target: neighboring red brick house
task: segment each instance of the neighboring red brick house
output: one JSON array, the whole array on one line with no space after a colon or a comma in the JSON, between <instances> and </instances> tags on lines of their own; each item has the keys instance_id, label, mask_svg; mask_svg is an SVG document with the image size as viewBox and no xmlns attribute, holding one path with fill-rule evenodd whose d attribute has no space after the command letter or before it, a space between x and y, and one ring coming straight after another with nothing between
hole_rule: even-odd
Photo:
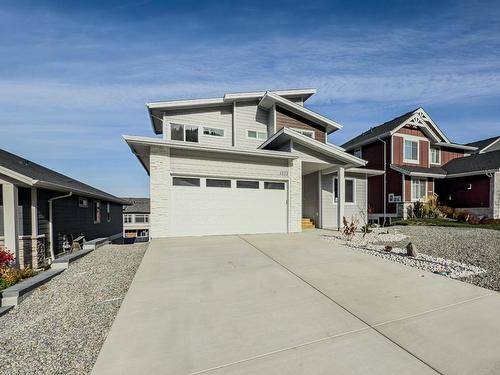
<instances>
[{"instance_id":1,"label":"neighboring red brick house","mask_svg":"<svg viewBox=\"0 0 500 375\"><path fill-rule=\"evenodd\" d=\"M406 216L408 206L430 194L437 194L441 203L458 208L465 208L479 215L498 218L500 211L500 151L489 151L496 150L499 138L494 138L467 145L452 143L421 107L383 124L372 128L341 146L349 152L368 161L367 168L384 169L386 173L380 176L370 177L368 181L368 194L369 220L381 222Z\"/></svg>"}]
</instances>

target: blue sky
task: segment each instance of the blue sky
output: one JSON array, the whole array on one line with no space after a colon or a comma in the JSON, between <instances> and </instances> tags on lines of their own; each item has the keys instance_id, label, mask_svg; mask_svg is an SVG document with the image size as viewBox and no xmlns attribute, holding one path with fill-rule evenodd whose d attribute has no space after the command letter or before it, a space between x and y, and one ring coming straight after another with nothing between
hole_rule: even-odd
<instances>
[{"instance_id":1,"label":"blue sky","mask_svg":"<svg viewBox=\"0 0 500 375\"><path fill-rule=\"evenodd\" d=\"M122 134L151 136L152 132L145 108L147 101L220 96L226 92L280 88L315 87L319 92L307 102L309 107L343 124L344 128L330 138L333 143L340 144L364 130L420 106L424 107L438 125L456 142L466 142L500 134L500 3L467 1L414 2L404 1L355 2L325 1L244 1L92 1L2 1L0 7L0 147L118 195L148 196L148 177L121 138Z\"/></svg>"}]
</instances>

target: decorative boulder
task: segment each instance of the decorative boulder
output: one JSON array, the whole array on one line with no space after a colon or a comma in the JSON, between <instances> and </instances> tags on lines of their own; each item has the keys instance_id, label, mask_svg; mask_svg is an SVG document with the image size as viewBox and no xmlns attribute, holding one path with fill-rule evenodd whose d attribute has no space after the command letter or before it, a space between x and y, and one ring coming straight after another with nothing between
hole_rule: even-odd
<instances>
[{"instance_id":1,"label":"decorative boulder","mask_svg":"<svg viewBox=\"0 0 500 375\"><path fill-rule=\"evenodd\" d=\"M407 253L407 255L413 257L417 257L418 253L418 252L415 245L410 242L406 247Z\"/></svg>"}]
</instances>

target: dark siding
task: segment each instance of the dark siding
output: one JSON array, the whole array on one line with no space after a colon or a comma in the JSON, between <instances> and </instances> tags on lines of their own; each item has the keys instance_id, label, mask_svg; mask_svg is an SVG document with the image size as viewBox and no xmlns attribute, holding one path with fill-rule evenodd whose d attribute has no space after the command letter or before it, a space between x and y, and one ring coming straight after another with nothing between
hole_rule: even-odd
<instances>
[{"instance_id":1,"label":"dark siding","mask_svg":"<svg viewBox=\"0 0 500 375\"><path fill-rule=\"evenodd\" d=\"M111 213L111 221L107 222L106 211L106 201L101 201L101 222L94 225L93 206L94 199L88 198L88 208L80 208L78 202L78 196L71 196L71 197L53 201L54 242L55 244L54 249L56 253L62 251L62 238L64 234L69 234L76 236L84 234L86 241L102 237L108 237L122 232L123 227L122 218L122 205L114 203L110 203Z\"/></svg>"},{"instance_id":2,"label":"dark siding","mask_svg":"<svg viewBox=\"0 0 500 375\"><path fill-rule=\"evenodd\" d=\"M281 108L277 107L276 112L276 131L278 131L284 127L301 129L314 131L315 140L324 143L326 142L325 128L311 121L305 119L293 113Z\"/></svg>"},{"instance_id":3,"label":"dark siding","mask_svg":"<svg viewBox=\"0 0 500 375\"><path fill-rule=\"evenodd\" d=\"M438 194L440 203L448 206L465 208L480 207L489 207L490 193L490 178L485 175L480 175L478 176L472 176L442 180L436 180L435 187L436 193ZM467 189L470 183L471 189Z\"/></svg>"}]
</instances>

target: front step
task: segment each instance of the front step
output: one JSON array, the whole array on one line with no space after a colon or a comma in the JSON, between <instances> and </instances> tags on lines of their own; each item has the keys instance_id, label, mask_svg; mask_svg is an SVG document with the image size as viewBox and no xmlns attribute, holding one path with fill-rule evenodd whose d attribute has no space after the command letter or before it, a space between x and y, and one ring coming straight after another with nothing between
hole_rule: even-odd
<instances>
[{"instance_id":1,"label":"front step","mask_svg":"<svg viewBox=\"0 0 500 375\"><path fill-rule=\"evenodd\" d=\"M302 218L302 229L314 229L315 227L314 221L312 219L308 218Z\"/></svg>"}]
</instances>

